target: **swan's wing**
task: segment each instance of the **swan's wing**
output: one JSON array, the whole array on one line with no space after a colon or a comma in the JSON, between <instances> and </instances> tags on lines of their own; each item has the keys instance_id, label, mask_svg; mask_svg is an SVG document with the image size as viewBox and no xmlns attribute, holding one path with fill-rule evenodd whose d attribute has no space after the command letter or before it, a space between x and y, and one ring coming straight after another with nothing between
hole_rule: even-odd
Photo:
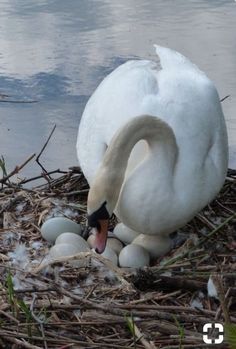
<instances>
[{"instance_id":1,"label":"swan's wing","mask_svg":"<svg viewBox=\"0 0 236 349\"><path fill-rule=\"evenodd\" d=\"M102 159L107 146L115 132L131 118L145 113L145 109L143 102L146 95L156 94L158 89L156 76L152 73L157 68L157 64L149 61L139 60L141 61L129 61L117 68L103 80L89 100L85 108L80 124L77 141L77 153L80 165L85 175L90 183ZM133 167L138 163L136 159L146 152L146 147L142 141L134 150L130 160L130 166Z\"/></svg>"},{"instance_id":2,"label":"swan's wing","mask_svg":"<svg viewBox=\"0 0 236 349\"><path fill-rule=\"evenodd\" d=\"M87 104L82 117L77 144L78 157L82 168L89 181L93 178L106 149L114 133L130 119L138 115L147 114L157 116L166 121L173 129L182 155L183 163L189 170L188 176L196 171L197 167L202 165L210 151L215 163L219 163L221 157L218 150L223 142L226 148L225 125L218 94L212 82L198 68L182 55L172 50L158 46L155 47L161 63L161 70L157 63L145 60L135 61L130 61L120 66L105 78L94 93ZM141 149L134 149L131 157L132 167L142 160L145 153L145 147L141 145Z\"/></svg>"},{"instance_id":3,"label":"swan's wing","mask_svg":"<svg viewBox=\"0 0 236 349\"><path fill-rule=\"evenodd\" d=\"M180 68L181 69L187 69L187 68L198 71L198 73L200 72L199 68L183 55L180 53L171 49L164 47L155 44L154 46L156 50L156 54L157 54L160 60L161 66L163 70L167 70L171 69L171 70Z\"/></svg>"}]
</instances>

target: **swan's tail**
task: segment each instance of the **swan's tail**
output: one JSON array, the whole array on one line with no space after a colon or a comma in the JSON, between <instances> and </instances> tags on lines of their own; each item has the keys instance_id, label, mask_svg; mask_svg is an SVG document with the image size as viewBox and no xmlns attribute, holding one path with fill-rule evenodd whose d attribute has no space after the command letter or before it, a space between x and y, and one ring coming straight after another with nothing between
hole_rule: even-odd
<instances>
[{"instance_id":1,"label":"swan's tail","mask_svg":"<svg viewBox=\"0 0 236 349\"><path fill-rule=\"evenodd\" d=\"M154 46L156 50L156 54L159 56L161 65L163 69L168 69L172 68L172 70L175 66L179 69L182 66L186 68L190 68L195 70L199 70L197 66L184 56L178 52L168 48L160 46L155 44Z\"/></svg>"}]
</instances>

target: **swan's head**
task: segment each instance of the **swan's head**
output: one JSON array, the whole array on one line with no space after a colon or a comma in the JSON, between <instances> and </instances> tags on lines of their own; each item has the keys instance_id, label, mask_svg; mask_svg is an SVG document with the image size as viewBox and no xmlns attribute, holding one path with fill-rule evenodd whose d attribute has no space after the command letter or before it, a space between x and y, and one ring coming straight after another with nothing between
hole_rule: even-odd
<instances>
[{"instance_id":1,"label":"swan's head","mask_svg":"<svg viewBox=\"0 0 236 349\"><path fill-rule=\"evenodd\" d=\"M88 225L93 228L93 233L95 237L93 246L97 253L102 253L106 247L106 243L108 231L109 219L111 216L115 207L119 193L117 186L117 180L111 177L111 173L102 168L97 173L92 183L89 191L87 204L88 220Z\"/></svg>"},{"instance_id":2,"label":"swan's head","mask_svg":"<svg viewBox=\"0 0 236 349\"><path fill-rule=\"evenodd\" d=\"M124 179L128 158L131 150L124 153L123 149L124 147L122 142L120 143L120 137L118 132L118 135L114 135L104 155L102 162L95 175L91 184L88 196L87 208L88 216L88 222L89 226L93 227L95 236L94 242L94 246L93 246L98 253L102 253L106 246L109 219L111 216L116 206L119 196L121 187ZM121 148L122 152L118 150Z\"/></svg>"},{"instance_id":3,"label":"swan's head","mask_svg":"<svg viewBox=\"0 0 236 349\"><path fill-rule=\"evenodd\" d=\"M106 200L101 206L90 214L89 214L87 218L88 220L88 225L93 228L93 232L95 236L94 244L93 248L94 247L97 253L102 253L104 250L106 246L109 218L110 216L106 207Z\"/></svg>"}]
</instances>

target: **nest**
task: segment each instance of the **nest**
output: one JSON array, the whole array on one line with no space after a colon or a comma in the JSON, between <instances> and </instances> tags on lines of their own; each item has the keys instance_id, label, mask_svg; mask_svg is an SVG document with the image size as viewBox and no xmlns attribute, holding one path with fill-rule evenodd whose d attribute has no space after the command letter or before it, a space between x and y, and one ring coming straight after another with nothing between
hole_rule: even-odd
<instances>
[{"instance_id":1,"label":"nest","mask_svg":"<svg viewBox=\"0 0 236 349\"><path fill-rule=\"evenodd\" d=\"M183 228L178 231L179 236L184 236L184 241L163 258L155 261L152 266L136 270L115 267L107 260L91 252L79 254L68 259L45 263L43 261L51 246L41 238L40 225L49 217L63 215L85 226L86 222L86 203L88 186L81 172L74 167L67 172L54 171L57 175L55 180L48 174L44 174L45 184L26 188L27 179L16 184L9 181L9 176L2 180L2 189L0 193L0 233L0 285L0 348L29 348L34 349L51 348L123 348L169 349L182 348L236 348L235 330L236 314L236 253L236 215L235 210L236 176L234 171L229 171L224 187L216 199ZM211 345L203 343L203 327L205 323L223 323L225 332L223 344ZM83 267L77 268L70 261L75 259L82 259L86 262ZM213 328L209 336L213 338L219 336ZM212 286L208 294L207 285Z\"/></svg>"}]
</instances>

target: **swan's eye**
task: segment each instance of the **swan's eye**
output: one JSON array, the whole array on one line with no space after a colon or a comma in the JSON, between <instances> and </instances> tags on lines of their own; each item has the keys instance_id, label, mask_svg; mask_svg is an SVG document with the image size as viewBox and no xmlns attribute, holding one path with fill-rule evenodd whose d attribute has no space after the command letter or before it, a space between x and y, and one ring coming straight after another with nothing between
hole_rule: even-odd
<instances>
[{"instance_id":1,"label":"swan's eye","mask_svg":"<svg viewBox=\"0 0 236 349\"><path fill-rule=\"evenodd\" d=\"M101 227L99 221L95 218L93 214L87 217L88 221L88 225L93 228L97 228L98 231Z\"/></svg>"},{"instance_id":2,"label":"swan's eye","mask_svg":"<svg viewBox=\"0 0 236 349\"><path fill-rule=\"evenodd\" d=\"M98 229L98 231L101 227L100 226L99 220L110 219L109 214L106 208L106 202L104 202L99 209L92 213L93 214L88 215L87 220L88 218L88 224L90 227L94 227Z\"/></svg>"}]
</instances>

